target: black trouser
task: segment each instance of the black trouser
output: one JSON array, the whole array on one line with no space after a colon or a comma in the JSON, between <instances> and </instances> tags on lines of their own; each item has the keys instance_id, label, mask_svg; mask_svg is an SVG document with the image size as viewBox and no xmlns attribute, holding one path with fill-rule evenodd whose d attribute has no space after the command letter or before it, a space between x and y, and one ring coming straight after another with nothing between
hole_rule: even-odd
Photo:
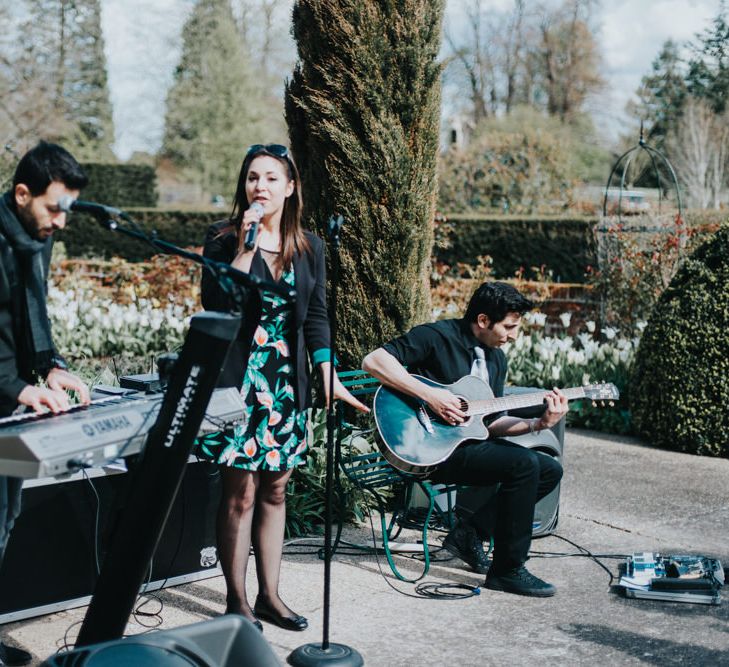
<instances>
[{"instance_id":1,"label":"black trouser","mask_svg":"<svg viewBox=\"0 0 729 667\"><path fill-rule=\"evenodd\" d=\"M477 489L467 489L459 493L457 499L457 511L462 518L470 517L470 522L485 539L484 531L489 530L494 539L492 570L496 574L525 564L530 546L535 503L555 489L562 476L562 467L554 458L505 440L495 439L460 446L430 477L435 482L462 484L485 489L479 493Z\"/></svg>"}]
</instances>

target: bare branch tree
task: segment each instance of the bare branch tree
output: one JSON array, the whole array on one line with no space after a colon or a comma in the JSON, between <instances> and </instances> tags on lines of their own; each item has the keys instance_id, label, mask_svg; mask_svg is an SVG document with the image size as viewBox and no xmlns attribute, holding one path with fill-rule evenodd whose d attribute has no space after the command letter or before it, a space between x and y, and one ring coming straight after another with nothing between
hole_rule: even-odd
<instances>
[{"instance_id":1,"label":"bare branch tree","mask_svg":"<svg viewBox=\"0 0 729 667\"><path fill-rule=\"evenodd\" d=\"M727 162L729 155L729 128L726 115L717 115L706 100L689 97L683 108L683 112L674 132L668 138L667 145L681 181L686 189L690 204L699 208L715 207L719 209L720 194L726 182Z\"/></svg>"},{"instance_id":2,"label":"bare branch tree","mask_svg":"<svg viewBox=\"0 0 729 667\"><path fill-rule=\"evenodd\" d=\"M459 44L449 29L444 32L445 40L452 52L451 67L456 64L462 69L468 82L472 124L476 125L491 114L495 108L497 101L494 60L492 51L493 43L491 32L483 20L484 14L482 0L471 0L466 10L468 36L465 43Z\"/></svg>"}]
</instances>

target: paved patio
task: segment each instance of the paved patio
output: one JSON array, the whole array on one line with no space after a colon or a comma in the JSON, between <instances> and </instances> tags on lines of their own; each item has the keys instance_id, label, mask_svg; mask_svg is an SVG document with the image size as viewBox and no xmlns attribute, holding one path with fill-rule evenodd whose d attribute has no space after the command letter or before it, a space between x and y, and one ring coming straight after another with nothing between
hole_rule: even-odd
<instances>
[{"instance_id":1,"label":"paved patio","mask_svg":"<svg viewBox=\"0 0 729 667\"><path fill-rule=\"evenodd\" d=\"M373 556L336 556L332 566L332 600L330 640L357 648L369 665L596 665L729 665L729 599L717 606L626 599L609 590L607 572L585 557L545 557L544 552L575 553L577 549L554 535L534 541L530 570L558 586L556 598L532 599L483 590L479 596L457 601L413 599L413 587L392 578L383 559L384 579ZM597 554L624 554L643 550L670 553L699 553L717 557L729 566L729 462L655 450L633 440L568 429L565 444L565 470L557 534ZM286 632L266 623L264 635L282 662L297 645L321 640L323 564L313 555L285 555L281 588L292 608L310 618L310 629L301 633ZM164 590L159 595L164 604L161 629L168 629L216 617L224 609L224 587L221 576ZM72 642L85 609L75 609L8 625L3 630L8 639L30 648L39 662L63 646L65 634ZM459 560L434 562L427 581L481 583L481 577L463 569ZM360 543L368 539L368 526L346 530L347 539ZM618 559L602 560L617 575ZM418 564L400 557L404 569ZM130 622L129 633L146 629Z\"/></svg>"}]
</instances>

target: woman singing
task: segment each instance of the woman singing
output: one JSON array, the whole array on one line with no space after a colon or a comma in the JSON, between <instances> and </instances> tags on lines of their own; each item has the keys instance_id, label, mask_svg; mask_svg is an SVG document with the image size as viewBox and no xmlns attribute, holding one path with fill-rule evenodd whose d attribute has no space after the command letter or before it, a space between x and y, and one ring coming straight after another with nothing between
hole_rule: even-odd
<instances>
[{"instance_id":1,"label":"woman singing","mask_svg":"<svg viewBox=\"0 0 729 667\"><path fill-rule=\"evenodd\" d=\"M241 614L262 629L259 618L290 630L305 630L308 620L292 611L279 597L278 587L286 516L285 495L288 481L294 467L303 463L307 451L306 432L307 407L311 404L308 355L320 370L329 399L330 336L325 297L325 263L323 241L301 227L302 198L298 171L286 146L276 144L250 146L242 164L230 220L213 224L208 231L203 255L269 281L287 284L296 290L295 308L287 308L282 298L264 289L260 295L252 289L246 305L242 330L227 359L218 385L240 387L246 406L245 416L234 431L216 433L201 440L202 454L219 463L222 477L222 496L217 519L217 536L220 561L227 587L226 613ZM228 311L231 302L212 276L204 272L202 283L202 304L208 310ZM259 590L252 611L246 595L246 571L251 542L254 550ZM366 412L367 408L349 394L336 377L333 395ZM244 244L248 230L260 218L254 249L247 249Z\"/></svg>"}]
</instances>

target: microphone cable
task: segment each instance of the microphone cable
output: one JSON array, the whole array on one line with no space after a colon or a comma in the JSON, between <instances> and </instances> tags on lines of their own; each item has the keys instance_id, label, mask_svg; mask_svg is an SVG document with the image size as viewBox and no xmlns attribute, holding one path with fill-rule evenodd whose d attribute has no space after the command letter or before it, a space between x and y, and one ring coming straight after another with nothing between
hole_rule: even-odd
<instances>
[{"instance_id":1,"label":"microphone cable","mask_svg":"<svg viewBox=\"0 0 729 667\"><path fill-rule=\"evenodd\" d=\"M419 582L414 587L415 594L402 590L393 584L389 577L384 573L377 548L373 550L380 575L390 588L400 594L411 598L437 600L461 600L480 595L481 587L463 583L443 582ZM366 505L368 520L369 520L373 544L376 544L376 535L370 507ZM423 548L429 548L427 544Z\"/></svg>"}]
</instances>

